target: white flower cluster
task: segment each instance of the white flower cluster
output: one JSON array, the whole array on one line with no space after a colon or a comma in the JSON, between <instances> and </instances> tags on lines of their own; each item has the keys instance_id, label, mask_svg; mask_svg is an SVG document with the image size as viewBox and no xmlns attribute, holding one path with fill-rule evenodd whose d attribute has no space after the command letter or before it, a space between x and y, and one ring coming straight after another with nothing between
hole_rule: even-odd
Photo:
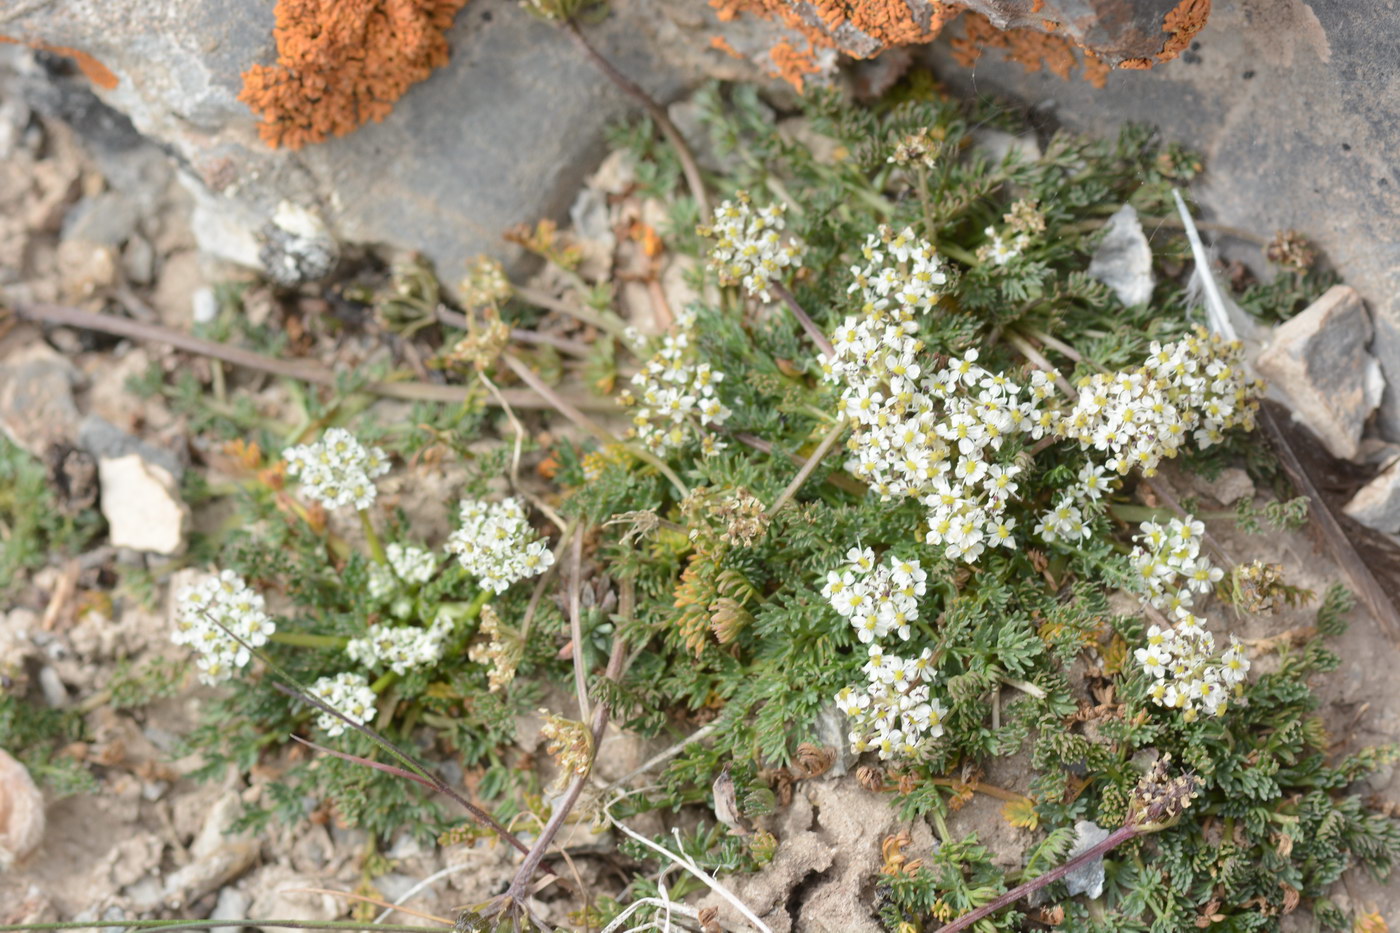
<instances>
[{"instance_id":1,"label":"white flower cluster","mask_svg":"<svg viewBox=\"0 0 1400 933\"><path fill-rule=\"evenodd\" d=\"M512 497L495 504L473 499L464 500L460 506L461 525L448 539L445 549L456 555L463 567L479 579L484 586L500 594L518 580L539 575L553 564L554 557L544 539L535 537L519 500Z\"/></svg>"},{"instance_id":2,"label":"white flower cluster","mask_svg":"<svg viewBox=\"0 0 1400 933\"><path fill-rule=\"evenodd\" d=\"M1205 524L1189 515L1184 520L1172 518L1166 525L1150 521L1142 523L1131 558L1141 584L1151 604L1172 614L1188 609L1193 605L1195 595L1208 593L1223 577L1223 571L1200 552Z\"/></svg>"},{"instance_id":3,"label":"white flower cluster","mask_svg":"<svg viewBox=\"0 0 1400 933\"><path fill-rule=\"evenodd\" d=\"M724 373L713 370L709 364L696 361L692 344L695 316L691 311L680 315L672 333L664 337L660 349L631 380L638 390L636 396L629 391L623 394L623 403L634 407L631 435L638 437L650 450L660 453L679 447L685 442L693 418L702 428L725 423L732 413L716 396L716 387L724 378ZM715 440L706 433L706 452L723 449L723 443Z\"/></svg>"},{"instance_id":4,"label":"white flower cluster","mask_svg":"<svg viewBox=\"0 0 1400 933\"><path fill-rule=\"evenodd\" d=\"M331 677L321 677L311 686L310 694L357 724L363 725L373 718L375 711L376 696L363 674L344 672ZM331 738L341 735L347 727L344 721L326 712L320 712L317 718L317 725Z\"/></svg>"},{"instance_id":5,"label":"white flower cluster","mask_svg":"<svg viewBox=\"0 0 1400 933\"><path fill-rule=\"evenodd\" d=\"M1189 435L1203 448L1222 440L1224 431L1237 425L1252 429L1259 383L1248 379L1242 366L1242 347L1200 330L1194 335L1166 345L1153 341L1146 364L1134 371L1087 376L1079 382L1080 395L1073 409L1056 423L1056 433L1108 454L1107 467L1121 475L1136 466L1150 477L1164 458L1174 457Z\"/></svg>"},{"instance_id":6,"label":"white flower cluster","mask_svg":"<svg viewBox=\"0 0 1400 933\"><path fill-rule=\"evenodd\" d=\"M1185 520L1173 519L1165 525L1150 521L1142 523L1131 557L1148 602L1167 612L1174 621L1169 629L1154 624L1148 631L1147 646L1135 650L1135 658L1154 683L1150 695L1157 704L1180 710L1188 721L1196 718L1200 709L1213 716L1224 711L1231 693L1239 694L1250 665L1242 646L1232 637L1230 647L1217 659L1215 639L1191 609L1197 595L1208 593L1224 574L1201 553L1204 524L1188 515Z\"/></svg>"},{"instance_id":7,"label":"white flower cluster","mask_svg":"<svg viewBox=\"0 0 1400 933\"><path fill-rule=\"evenodd\" d=\"M1054 414L1042 405L1055 393L1052 379L1037 373L1028 389L977 365L975 348L937 372L926 371L915 316L931 309L948 278L933 247L907 229L899 233L885 228L868 238L862 252L868 264L853 267L851 292L860 292L861 315L848 317L832 334L833 356L819 359L826 379L843 384L842 411L855 424L847 469L869 483L882 500L908 496L919 497L930 509L928 543L943 546L948 559L977 560L987 546L1012 546L1014 521L1004 514L1020 468L991 460L1009 435L1025 431L1038 438L1050 428Z\"/></svg>"},{"instance_id":8,"label":"white flower cluster","mask_svg":"<svg viewBox=\"0 0 1400 933\"><path fill-rule=\"evenodd\" d=\"M873 550L857 548L848 551L846 568L829 572L822 594L836 610L854 626L861 641L869 645L869 659L863 668L869 681L863 690L849 685L836 695L836 704L851 720L850 742L857 753L876 747L882 759L897 757L916 760L927 751L931 742L943 734L942 719L947 712L938 699L930 697L930 685L936 674L931 668L931 651L926 648L918 658L887 657L878 641L892 633L905 642L911 638L910 624L918 619L918 598L926 592L927 575L917 560L892 558L887 565L876 565Z\"/></svg>"},{"instance_id":9,"label":"white flower cluster","mask_svg":"<svg viewBox=\"0 0 1400 933\"><path fill-rule=\"evenodd\" d=\"M799 267L803 252L802 244L789 238L786 243L782 233L785 227L785 205L776 203L754 210L747 192L739 192L734 201L723 201L715 211L713 225L698 229L700 234L717 240L709 253L709 264L718 274L721 283L727 285L741 285L746 291L767 301L771 299L768 288L786 270Z\"/></svg>"},{"instance_id":10,"label":"white flower cluster","mask_svg":"<svg viewBox=\"0 0 1400 933\"><path fill-rule=\"evenodd\" d=\"M388 563L397 577L409 585L420 585L431 579L437 569L437 558L430 550L413 545L407 545L395 542L387 545L385 552Z\"/></svg>"},{"instance_id":11,"label":"white flower cluster","mask_svg":"<svg viewBox=\"0 0 1400 933\"><path fill-rule=\"evenodd\" d=\"M368 635L351 640L345 648L350 658L370 669L380 669L387 667L401 676L414 669L434 664L440 659L445 641L452 628L451 621L440 617L427 629L414 626L393 627L386 625L376 625Z\"/></svg>"},{"instance_id":12,"label":"white flower cluster","mask_svg":"<svg viewBox=\"0 0 1400 933\"><path fill-rule=\"evenodd\" d=\"M1135 657L1142 669L1155 680L1149 694L1157 705L1181 711L1185 721L1194 721L1202 711L1209 715L1219 715L1225 711L1231 697L1241 695L1250 665L1242 645L1232 635L1230 646L1217 658L1215 638L1204 628L1199 617L1184 611L1171 629L1153 625L1147 630L1147 647L1135 649Z\"/></svg>"},{"instance_id":13,"label":"white flower cluster","mask_svg":"<svg viewBox=\"0 0 1400 933\"><path fill-rule=\"evenodd\" d=\"M342 428L333 428L326 431L318 443L291 447L282 454L288 465L288 474L299 477L304 493L330 510L351 504L358 510L366 509L374 502L377 492L373 480L389 470L388 456L379 447L365 447L348 431Z\"/></svg>"},{"instance_id":14,"label":"white flower cluster","mask_svg":"<svg viewBox=\"0 0 1400 933\"><path fill-rule=\"evenodd\" d=\"M430 550L414 545L407 545L396 542L388 545L385 550L388 566L373 562L368 569L367 593L372 599L381 601L389 598L399 591L403 583L412 586L421 585L431 579L438 567L437 558Z\"/></svg>"},{"instance_id":15,"label":"white flower cluster","mask_svg":"<svg viewBox=\"0 0 1400 933\"><path fill-rule=\"evenodd\" d=\"M1088 522L1093 513L1097 512L1102 495L1115 489L1120 479L1102 466L1089 461L1081 468L1075 485L1062 493L1054 508L1043 514L1033 531L1048 543L1054 543L1061 540L1073 544L1090 538Z\"/></svg>"},{"instance_id":16,"label":"white flower cluster","mask_svg":"<svg viewBox=\"0 0 1400 933\"><path fill-rule=\"evenodd\" d=\"M275 624L264 610L264 599L233 571L225 570L181 590L177 595L175 626L172 640L175 644L192 647L199 654L197 665L201 681L212 686L230 677L234 671L247 665L251 658L251 649L261 647L275 631Z\"/></svg>"}]
</instances>

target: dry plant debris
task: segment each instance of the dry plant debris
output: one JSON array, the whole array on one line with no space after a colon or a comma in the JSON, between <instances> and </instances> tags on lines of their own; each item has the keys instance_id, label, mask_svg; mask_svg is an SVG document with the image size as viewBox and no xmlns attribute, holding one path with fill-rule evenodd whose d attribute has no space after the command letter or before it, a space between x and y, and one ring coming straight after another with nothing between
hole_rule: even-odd
<instances>
[{"instance_id":1,"label":"dry plant debris","mask_svg":"<svg viewBox=\"0 0 1400 933\"><path fill-rule=\"evenodd\" d=\"M270 146L294 148L347 134L369 121L381 122L404 92L448 61L449 49L444 33L466 0L280 0L276 8L278 61L274 66L255 65L243 74L244 87L238 98L261 115L260 135Z\"/></svg>"}]
</instances>

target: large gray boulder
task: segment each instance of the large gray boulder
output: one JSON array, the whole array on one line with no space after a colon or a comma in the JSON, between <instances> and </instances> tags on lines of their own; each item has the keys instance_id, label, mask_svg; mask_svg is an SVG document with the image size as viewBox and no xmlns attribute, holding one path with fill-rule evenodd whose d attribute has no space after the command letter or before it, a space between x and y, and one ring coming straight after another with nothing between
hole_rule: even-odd
<instances>
[{"instance_id":1,"label":"large gray boulder","mask_svg":"<svg viewBox=\"0 0 1400 933\"><path fill-rule=\"evenodd\" d=\"M1148 71L1113 71L1102 90L1023 69L994 51L982 56L972 72L958 67L945 38L932 45L927 55L943 80L961 92L1003 96L1032 105L1046 124L1108 134L1127 122L1156 124L1167 139L1183 142L1204 154L1207 171L1193 191L1213 220L1265 235L1293 227L1312 239L1372 308L1376 334L1370 350L1380 360L1388 385L1379 416L1386 437L1400 439L1400 178L1394 154L1400 147L1400 97L1395 92L1400 56L1400 4L1386 0L1215 0L1209 21L1180 59Z\"/></svg>"},{"instance_id":2,"label":"large gray boulder","mask_svg":"<svg viewBox=\"0 0 1400 933\"><path fill-rule=\"evenodd\" d=\"M513 225L560 214L603 153L605 126L628 111L628 103L560 30L525 15L516 0L470 0L450 29L451 63L411 89L383 122L296 152L269 149L256 135L257 117L237 99L243 70L275 60L273 0L55 0L43 3L24 2L0 12L0 34L86 51L118 77L116 87L97 90L106 103L130 117L137 130L162 145L177 159L196 202L195 230L203 249L236 262L259 266L257 233L266 227L283 200L315 211L339 239L421 249L452 282L468 258L483 251L510 256L500 234ZM649 0L621 0L607 20L589 33L617 66L663 100L700 78L707 61L727 69L724 53L706 49L703 34L690 43L669 41L679 27ZM691 45L694 53L671 54Z\"/></svg>"}]
</instances>

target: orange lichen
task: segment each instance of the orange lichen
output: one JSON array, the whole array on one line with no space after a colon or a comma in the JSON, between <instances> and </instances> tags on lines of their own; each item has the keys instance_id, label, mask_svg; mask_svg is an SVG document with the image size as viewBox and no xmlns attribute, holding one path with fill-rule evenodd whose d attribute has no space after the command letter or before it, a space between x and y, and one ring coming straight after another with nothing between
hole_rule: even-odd
<instances>
[{"instance_id":1,"label":"orange lichen","mask_svg":"<svg viewBox=\"0 0 1400 933\"><path fill-rule=\"evenodd\" d=\"M805 50L799 49L788 39L781 40L770 51L777 73L800 91L806 76L817 72L815 53L817 49L837 49L850 54L852 50L838 45L832 35L838 28L849 25L879 43L872 55L893 47L931 41L961 10L955 6L934 2L928 22L923 24L911 11L905 0L810 0L801 7L786 0L709 0L720 21L731 21L743 12L778 20L801 35L808 42ZM819 23L814 23L803 15L804 9L814 14Z\"/></svg>"},{"instance_id":2,"label":"orange lichen","mask_svg":"<svg viewBox=\"0 0 1400 933\"><path fill-rule=\"evenodd\" d=\"M1028 71L1045 70L1067 80L1079 62L1076 54L1077 44L1062 35L1044 33L1031 29L1014 29L1002 31L981 15L968 11L963 18L963 35L952 39L950 43L955 61L964 67L972 67L986 48L1003 49L1007 59L1022 65ZM1093 86L1102 88L1110 67L1092 51L1085 49L1083 53L1083 78ZM1054 25L1046 22L1047 29Z\"/></svg>"},{"instance_id":3,"label":"orange lichen","mask_svg":"<svg viewBox=\"0 0 1400 933\"><path fill-rule=\"evenodd\" d=\"M94 84L108 90L114 89L119 83L118 76L89 53L71 47L54 45L36 40L25 41L0 34L0 43L24 44L36 49L72 59L82 74Z\"/></svg>"},{"instance_id":4,"label":"orange lichen","mask_svg":"<svg viewBox=\"0 0 1400 933\"><path fill-rule=\"evenodd\" d=\"M274 66L256 65L243 74L244 87L238 97L262 117L259 134L268 145L296 149L305 144L347 134L367 122L382 120L408 88L448 61L448 46L444 33L466 0L277 0L275 33L279 61Z\"/></svg>"},{"instance_id":5,"label":"orange lichen","mask_svg":"<svg viewBox=\"0 0 1400 933\"><path fill-rule=\"evenodd\" d=\"M1165 15L1163 23L1163 30L1171 35L1157 56L1158 61L1165 62L1173 59L1189 46L1193 38L1204 26L1211 10L1211 0L1182 0L1179 4Z\"/></svg>"},{"instance_id":6,"label":"orange lichen","mask_svg":"<svg viewBox=\"0 0 1400 933\"><path fill-rule=\"evenodd\" d=\"M1134 58L1132 59L1127 59L1119 63L1118 68L1128 70L1148 70L1152 68L1154 63L1150 58Z\"/></svg>"},{"instance_id":7,"label":"orange lichen","mask_svg":"<svg viewBox=\"0 0 1400 933\"><path fill-rule=\"evenodd\" d=\"M783 78L800 93L804 90L804 77L816 73L820 70L810 50L806 51L798 49L785 37L775 44L770 50L769 54L774 67L774 75Z\"/></svg>"},{"instance_id":8,"label":"orange lichen","mask_svg":"<svg viewBox=\"0 0 1400 933\"><path fill-rule=\"evenodd\" d=\"M736 59L743 59L742 54L724 37L719 35L711 36L710 43L711 47L715 49L723 52Z\"/></svg>"}]
</instances>

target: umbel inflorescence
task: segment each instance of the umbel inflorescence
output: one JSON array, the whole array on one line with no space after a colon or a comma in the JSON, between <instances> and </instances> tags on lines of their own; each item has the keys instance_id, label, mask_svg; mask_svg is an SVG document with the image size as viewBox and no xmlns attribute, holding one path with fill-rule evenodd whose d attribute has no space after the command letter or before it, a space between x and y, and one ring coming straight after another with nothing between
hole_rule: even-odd
<instances>
[{"instance_id":1,"label":"umbel inflorescence","mask_svg":"<svg viewBox=\"0 0 1400 933\"><path fill-rule=\"evenodd\" d=\"M277 627L266 612L263 597L252 589L233 571L225 570L182 589L177 595L177 609L172 640L175 644L190 647L197 653L197 665L201 682L212 685L224 681L250 662L253 651L264 646Z\"/></svg>"}]
</instances>

